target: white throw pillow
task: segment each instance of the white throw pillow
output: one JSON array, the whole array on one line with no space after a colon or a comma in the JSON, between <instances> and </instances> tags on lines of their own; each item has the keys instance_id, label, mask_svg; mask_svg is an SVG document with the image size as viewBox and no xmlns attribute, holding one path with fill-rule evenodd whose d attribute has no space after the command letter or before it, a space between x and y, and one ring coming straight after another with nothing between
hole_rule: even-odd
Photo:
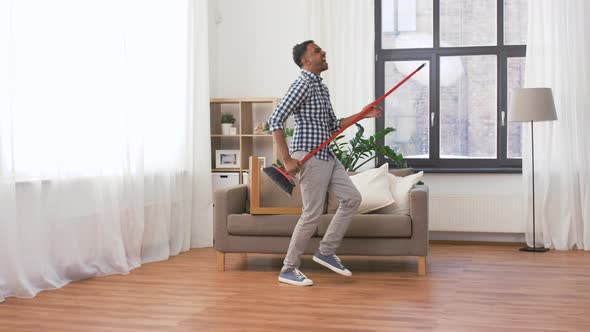
<instances>
[{"instance_id":1,"label":"white throw pillow","mask_svg":"<svg viewBox=\"0 0 590 332\"><path fill-rule=\"evenodd\" d=\"M361 214L376 210L392 204L394 200L391 194L388 174L388 165L385 164L378 168L368 170L350 177L350 178L362 196L362 201L357 211L358 214ZM328 196L328 213L331 214L335 213L339 205L339 201L334 193L330 192Z\"/></svg>"},{"instance_id":2,"label":"white throw pillow","mask_svg":"<svg viewBox=\"0 0 590 332\"><path fill-rule=\"evenodd\" d=\"M414 185L421 180L423 176L423 171L403 177L396 176L392 174L388 173L390 184L390 191L394 200L394 203L378 210L374 213L381 214L402 214L409 215L409 192Z\"/></svg>"}]
</instances>

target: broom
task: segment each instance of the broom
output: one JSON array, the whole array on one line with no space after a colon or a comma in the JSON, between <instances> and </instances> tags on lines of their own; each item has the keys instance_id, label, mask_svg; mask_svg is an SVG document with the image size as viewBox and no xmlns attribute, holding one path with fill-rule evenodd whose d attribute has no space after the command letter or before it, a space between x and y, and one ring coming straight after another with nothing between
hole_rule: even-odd
<instances>
[{"instance_id":1,"label":"broom","mask_svg":"<svg viewBox=\"0 0 590 332\"><path fill-rule=\"evenodd\" d=\"M373 102L347 124L307 155L300 161L302 165L316 153L328 144L349 127L360 120L367 113L372 110L372 107L380 103L390 94L425 66L425 62L416 69L381 97ZM263 169L264 173L277 185L288 194L292 196L292 194L295 184L293 177L281 167L275 164L271 166Z\"/></svg>"}]
</instances>

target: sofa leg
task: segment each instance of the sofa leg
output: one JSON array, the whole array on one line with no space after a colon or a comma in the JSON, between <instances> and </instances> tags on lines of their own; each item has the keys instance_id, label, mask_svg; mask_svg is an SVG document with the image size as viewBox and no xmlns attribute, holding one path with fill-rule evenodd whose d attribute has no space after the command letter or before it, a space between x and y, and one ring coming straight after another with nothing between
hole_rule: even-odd
<instances>
[{"instance_id":1,"label":"sofa leg","mask_svg":"<svg viewBox=\"0 0 590 332\"><path fill-rule=\"evenodd\" d=\"M418 259L418 275L422 276L426 275L426 256L419 256Z\"/></svg>"},{"instance_id":2,"label":"sofa leg","mask_svg":"<svg viewBox=\"0 0 590 332\"><path fill-rule=\"evenodd\" d=\"M241 261L241 265L247 268L248 266L248 254L246 253L240 253Z\"/></svg>"},{"instance_id":3,"label":"sofa leg","mask_svg":"<svg viewBox=\"0 0 590 332\"><path fill-rule=\"evenodd\" d=\"M216 251L217 255L217 271L220 272L224 272L225 270L225 254L224 252Z\"/></svg>"}]
</instances>

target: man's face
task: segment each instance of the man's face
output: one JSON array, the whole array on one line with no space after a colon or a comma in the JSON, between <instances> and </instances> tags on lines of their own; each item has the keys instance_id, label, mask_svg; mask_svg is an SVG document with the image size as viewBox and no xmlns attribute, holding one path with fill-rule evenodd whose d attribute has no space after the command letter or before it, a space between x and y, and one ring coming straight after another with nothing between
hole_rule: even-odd
<instances>
[{"instance_id":1,"label":"man's face","mask_svg":"<svg viewBox=\"0 0 590 332\"><path fill-rule=\"evenodd\" d=\"M319 46L314 43L307 44L306 52L303 58L304 69L317 73L319 73L328 69L328 64L326 61L326 52L322 50Z\"/></svg>"}]
</instances>

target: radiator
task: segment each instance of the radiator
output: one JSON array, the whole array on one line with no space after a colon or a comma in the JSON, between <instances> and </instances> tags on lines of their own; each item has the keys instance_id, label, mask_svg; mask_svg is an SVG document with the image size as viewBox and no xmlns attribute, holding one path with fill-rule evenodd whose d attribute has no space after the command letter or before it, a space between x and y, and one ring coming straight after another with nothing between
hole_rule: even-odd
<instances>
[{"instance_id":1,"label":"radiator","mask_svg":"<svg viewBox=\"0 0 590 332\"><path fill-rule=\"evenodd\" d=\"M429 224L429 230L434 231L481 232L516 233L524 232L523 211L523 200L521 195L454 195L450 194L440 195L434 195L430 194L430 201L429 212L430 217Z\"/></svg>"}]
</instances>

